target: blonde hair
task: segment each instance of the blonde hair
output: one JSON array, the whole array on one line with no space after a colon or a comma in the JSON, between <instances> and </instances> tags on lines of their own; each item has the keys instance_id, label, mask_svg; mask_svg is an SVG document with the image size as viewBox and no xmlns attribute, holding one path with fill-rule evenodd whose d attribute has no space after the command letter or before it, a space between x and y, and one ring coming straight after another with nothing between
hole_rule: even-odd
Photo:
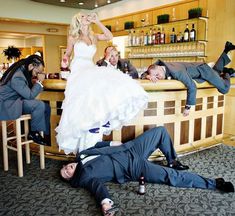
<instances>
[{"instance_id":1,"label":"blonde hair","mask_svg":"<svg viewBox=\"0 0 235 216\"><path fill-rule=\"evenodd\" d=\"M78 13L74 15L71 22L69 32L69 36L71 36L75 39L77 40L81 40L82 31L81 30L81 16L85 13ZM89 33L88 32L88 37L91 39L92 43L96 43L96 39L93 32L90 27L89 25L88 29Z\"/></svg>"}]
</instances>

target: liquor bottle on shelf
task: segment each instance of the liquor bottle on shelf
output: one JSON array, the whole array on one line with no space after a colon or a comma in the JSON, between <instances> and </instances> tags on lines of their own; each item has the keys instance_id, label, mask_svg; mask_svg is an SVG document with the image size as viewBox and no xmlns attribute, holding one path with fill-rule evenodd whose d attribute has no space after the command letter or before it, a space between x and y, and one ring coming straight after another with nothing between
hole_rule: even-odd
<instances>
[{"instance_id":1,"label":"liquor bottle on shelf","mask_svg":"<svg viewBox=\"0 0 235 216\"><path fill-rule=\"evenodd\" d=\"M162 28L162 31L160 35L160 44L165 44L165 35L164 28Z\"/></svg>"},{"instance_id":2,"label":"liquor bottle on shelf","mask_svg":"<svg viewBox=\"0 0 235 216\"><path fill-rule=\"evenodd\" d=\"M132 35L132 30L130 30L128 36L128 46L132 46L132 39L133 33Z\"/></svg>"},{"instance_id":3,"label":"liquor bottle on shelf","mask_svg":"<svg viewBox=\"0 0 235 216\"><path fill-rule=\"evenodd\" d=\"M144 38L144 45L148 45L148 40L149 36L148 38L148 32L146 32Z\"/></svg>"},{"instance_id":4,"label":"liquor bottle on shelf","mask_svg":"<svg viewBox=\"0 0 235 216\"><path fill-rule=\"evenodd\" d=\"M140 35L138 31L136 31L135 42L136 46L139 46L140 44Z\"/></svg>"},{"instance_id":5,"label":"liquor bottle on shelf","mask_svg":"<svg viewBox=\"0 0 235 216\"><path fill-rule=\"evenodd\" d=\"M152 35L152 44L156 44L156 29L154 27Z\"/></svg>"},{"instance_id":6,"label":"liquor bottle on shelf","mask_svg":"<svg viewBox=\"0 0 235 216\"><path fill-rule=\"evenodd\" d=\"M139 185L138 194L140 195L144 195L146 191L145 185L145 181L143 173L142 172L139 180Z\"/></svg>"},{"instance_id":7,"label":"liquor bottle on shelf","mask_svg":"<svg viewBox=\"0 0 235 216\"><path fill-rule=\"evenodd\" d=\"M140 45L143 46L144 44L144 39L145 35L144 37L144 31L142 30L140 34Z\"/></svg>"},{"instance_id":8,"label":"liquor bottle on shelf","mask_svg":"<svg viewBox=\"0 0 235 216\"><path fill-rule=\"evenodd\" d=\"M155 34L155 43L153 44L157 44L157 39L158 31L156 29Z\"/></svg>"},{"instance_id":9,"label":"liquor bottle on shelf","mask_svg":"<svg viewBox=\"0 0 235 216\"><path fill-rule=\"evenodd\" d=\"M172 31L172 33L170 35L170 43L176 43L176 38L175 29L173 26Z\"/></svg>"},{"instance_id":10,"label":"liquor bottle on shelf","mask_svg":"<svg viewBox=\"0 0 235 216\"><path fill-rule=\"evenodd\" d=\"M188 24L186 24L186 28L184 32L184 42L189 42L189 34L190 32L189 31Z\"/></svg>"},{"instance_id":11,"label":"liquor bottle on shelf","mask_svg":"<svg viewBox=\"0 0 235 216\"><path fill-rule=\"evenodd\" d=\"M151 45L152 45L152 28L150 28L148 38L148 44Z\"/></svg>"},{"instance_id":12,"label":"liquor bottle on shelf","mask_svg":"<svg viewBox=\"0 0 235 216\"><path fill-rule=\"evenodd\" d=\"M194 28L194 24L192 24L192 28L190 32L190 41L195 41L196 39L196 30Z\"/></svg>"},{"instance_id":13,"label":"liquor bottle on shelf","mask_svg":"<svg viewBox=\"0 0 235 216\"><path fill-rule=\"evenodd\" d=\"M159 27L158 30L156 37L156 44L160 44L161 32Z\"/></svg>"},{"instance_id":14,"label":"liquor bottle on shelf","mask_svg":"<svg viewBox=\"0 0 235 216\"><path fill-rule=\"evenodd\" d=\"M183 36L182 32L179 32L177 35L177 44L179 42L183 42L184 37Z\"/></svg>"},{"instance_id":15,"label":"liquor bottle on shelf","mask_svg":"<svg viewBox=\"0 0 235 216\"><path fill-rule=\"evenodd\" d=\"M136 46L136 34L134 29L132 36L132 46Z\"/></svg>"}]
</instances>

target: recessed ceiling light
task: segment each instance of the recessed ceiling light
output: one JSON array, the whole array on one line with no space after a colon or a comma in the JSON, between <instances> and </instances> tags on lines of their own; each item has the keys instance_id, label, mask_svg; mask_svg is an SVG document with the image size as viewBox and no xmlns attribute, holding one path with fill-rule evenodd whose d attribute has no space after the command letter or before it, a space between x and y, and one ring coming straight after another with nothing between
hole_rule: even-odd
<instances>
[{"instance_id":1,"label":"recessed ceiling light","mask_svg":"<svg viewBox=\"0 0 235 216\"><path fill-rule=\"evenodd\" d=\"M111 0L107 0L108 5L110 2L111 4Z\"/></svg>"},{"instance_id":2,"label":"recessed ceiling light","mask_svg":"<svg viewBox=\"0 0 235 216\"><path fill-rule=\"evenodd\" d=\"M98 6L97 2L95 5L96 9Z\"/></svg>"},{"instance_id":3,"label":"recessed ceiling light","mask_svg":"<svg viewBox=\"0 0 235 216\"><path fill-rule=\"evenodd\" d=\"M66 0L60 0L60 2L64 3Z\"/></svg>"},{"instance_id":4,"label":"recessed ceiling light","mask_svg":"<svg viewBox=\"0 0 235 216\"><path fill-rule=\"evenodd\" d=\"M82 2L77 3L80 5L84 5L84 3Z\"/></svg>"}]
</instances>

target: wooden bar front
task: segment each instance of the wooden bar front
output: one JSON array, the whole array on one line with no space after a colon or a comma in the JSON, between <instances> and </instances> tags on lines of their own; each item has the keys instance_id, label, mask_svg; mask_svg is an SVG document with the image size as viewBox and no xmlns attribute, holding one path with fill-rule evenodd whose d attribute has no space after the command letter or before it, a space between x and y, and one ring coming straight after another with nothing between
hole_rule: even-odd
<instances>
[{"instance_id":1,"label":"wooden bar front","mask_svg":"<svg viewBox=\"0 0 235 216\"><path fill-rule=\"evenodd\" d=\"M170 134L177 152L193 151L203 146L209 146L221 142L223 136L224 120L225 96L221 94L212 86L206 82L202 84L197 84L197 101L196 106L192 106L189 117L183 117L182 112L184 108L186 96L185 86L181 82L173 80L163 80L156 83L152 83L146 80L139 80L140 85L149 93L149 100L147 108L141 111L134 120L120 130L113 131L110 136L103 137L106 140L119 140L124 142L134 138L150 128L157 126L165 126ZM62 158L69 157L64 155L63 151L59 151L55 136L56 136L55 129L59 122L61 113L62 113L61 107L64 96L64 91L66 84L65 80L44 80L45 91L40 94L38 98L49 103L51 107L51 147L46 147L47 156L62 156ZM231 83L235 83L235 78L233 78Z\"/></svg>"}]
</instances>

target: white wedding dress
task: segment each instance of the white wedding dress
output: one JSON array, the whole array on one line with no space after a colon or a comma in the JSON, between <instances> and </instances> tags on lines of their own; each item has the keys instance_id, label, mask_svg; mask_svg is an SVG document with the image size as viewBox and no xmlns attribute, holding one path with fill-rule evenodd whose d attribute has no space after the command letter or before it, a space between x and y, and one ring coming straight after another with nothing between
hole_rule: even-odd
<instances>
[{"instance_id":1,"label":"white wedding dress","mask_svg":"<svg viewBox=\"0 0 235 216\"><path fill-rule=\"evenodd\" d=\"M94 64L92 59L96 51L96 45L87 45L86 43L79 41L74 46L74 57L71 63L71 74L68 78L65 93L65 98L62 105L63 112L62 113L59 125L56 129L57 134L56 138L60 150L64 150L66 154L72 153L76 154L76 153L93 146L99 141L101 141L103 134L108 134L114 129L118 129L129 122L146 106L148 99L147 93L144 90L138 83L129 76L115 69L107 67L99 67ZM95 128L99 128L98 133L91 133L89 130ZM108 127L103 126L107 123L111 125Z\"/></svg>"}]
</instances>

